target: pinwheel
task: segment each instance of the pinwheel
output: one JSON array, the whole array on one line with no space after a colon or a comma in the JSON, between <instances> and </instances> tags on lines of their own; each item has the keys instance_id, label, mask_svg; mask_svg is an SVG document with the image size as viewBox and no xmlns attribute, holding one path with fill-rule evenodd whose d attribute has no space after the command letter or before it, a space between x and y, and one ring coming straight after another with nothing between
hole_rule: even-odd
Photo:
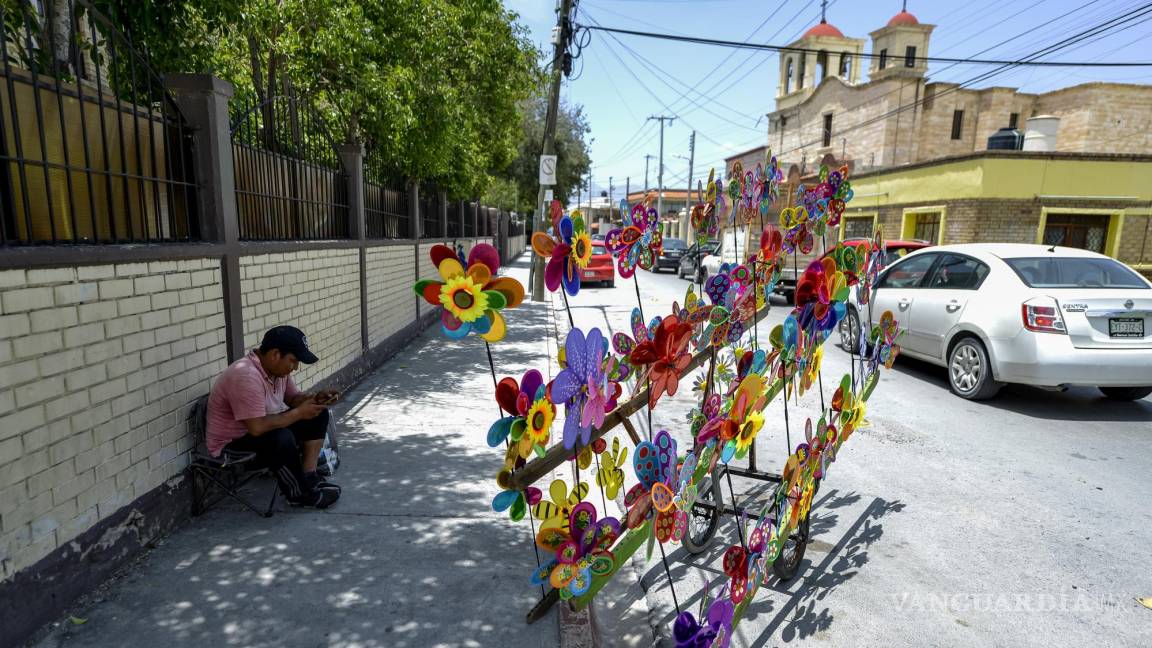
<instances>
[{"instance_id":1,"label":"pinwheel","mask_svg":"<svg viewBox=\"0 0 1152 648\"><path fill-rule=\"evenodd\" d=\"M703 332L698 346L720 346L736 343L745 331L744 322L754 317L756 312L755 297L750 289L752 283L751 272L745 265L735 266L724 264L716 275L711 277L706 285L706 291L713 303L708 316L709 325Z\"/></svg>"},{"instance_id":2,"label":"pinwheel","mask_svg":"<svg viewBox=\"0 0 1152 648\"><path fill-rule=\"evenodd\" d=\"M725 416L715 418L702 428L697 437L697 443L705 444L715 437L721 446L721 460L727 463L734 456L743 459L764 422L762 411L767 402L766 384L762 375L755 373L751 373L741 380L733 396L729 410Z\"/></svg>"},{"instance_id":3,"label":"pinwheel","mask_svg":"<svg viewBox=\"0 0 1152 648\"><path fill-rule=\"evenodd\" d=\"M691 326L673 315L662 320L656 330L653 339L644 341L637 345L630 355L629 360L634 367L647 367L646 374L650 381L649 398L649 406L654 407L664 392L673 397L678 390L679 380L692 359L687 349L691 336Z\"/></svg>"},{"instance_id":4,"label":"pinwheel","mask_svg":"<svg viewBox=\"0 0 1152 648\"><path fill-rule=\"evenodd\" d=\"M548 260L545 270L545 284L548 290L554 292L562 286L569 295L577 295L580 287L579 269L587 266L592 254L590 237L581 216L576 212L575 217L565 216L559 211L559 203L554 200L552 213L554 238L543 232L534 233L532 239L532 247L536 254Z\"/></svg>"},{"instance_id":5,"label":"pinwheel","mask_svg":"<svg viewBox=\"0 0 1152 648\"><path fill-rule=\"evenodd\" d=\"M625 505L628 509L626 520L627 528L637 528L653 517L653 508L656 512L655 536L662 543L669 541L679 541L687 527L687 514L675 507L676 492L673 487L679 488L676 458L676 443L666 431L662 430L650 441L643 441L637 446L633 459L633 466L639 482L625 494Z\"/></svg>"},{"instance_id":6,"label":"pinwheel","mask_svg":"<svg viewBox=\"0 0 1152 648\"><path fill-rule=\"evenodd\" d=\"M541 585L547 582L560 591L561 598L566 599L583 594L590 588L593 575L610 574L615 564L609 548L619 533L619 522L613 518L598 520L595 506L589 502L582 502L571 509L568 526L541 528L536 537L537 546L554 553L556 558L534 570L531 582Z\"/></svg>"},{"instance_id":7,"label":"pinwheel","mask_svg":"<svg viewBox=\"0 0 1152 648\"><path fill-rule=\"evenodd\" d=\"M728 597L721 597L712 602L702 625L690 612L683 612L678 615L674 623L673 634L676 648L727 648L730 644L735 606Z\"/></svg>"},{"instance_id":8,"label":"pinwheel","mask_svg":"<svg viewBox=\"0 0 1152 648\"><path fill-rule=\"evenodd\" d=\"M618 438L614 438L611 452L603 456L601 466L597 469L596 482L604 491L607 497L614 500L624 484L625 476L622 467L628 455L627 447L622 448Z\"/></svg>"},{"instance_id":9,"label":"pinwheel","mask_svg":"<svg viewBox=\"0 0 1152 648\"><path fill-rule=\"evenodd\" d=\"M499 254L492 245L481 243L473 247L468 257L468 266L466 272L453 249L444 245L433 246L430 251L431 260L436 266L443 281L421 280L414 285L414 291L432 305L442 306L441 320L443 333L451 339L461 339L473 331L489 342L497 342L505 336L506 326L500 310L519 306L524 297L524 288L516 279L496 276L499 266Z\"/></svg>"},{"instance_id":10,"label":"pinwheel","mask_svg":"<svg viewBox=\"0 0 1152 648\"><path fill-rule=\"evenodd\" d=\"M622 356L627 358L638 345L653 338L662 318L658 316L654 317L648 326L644 325L639 307L634 307L632 311L630 321L633 335L623 332L618 332L613 335L612 342L613 350Z\"/></svg>"},{"instance_id":11,"label":"pinwheel","mask_svg":"<svg viewBox=\"0 0 1152 648\"><path fill-rule=\"evenodd\" d=\"M606 343L599 329L593 328L586 337L580 329L574 328L569 332L565 346L565 360L567 365L553 381L549 392L551 401L555 403L565 403L566 409L563 443L566 448L573 448L578 441L583 445L588 444L593 426L600 426L603 422L608 396L608 385L603 369L603 361L606 350Z\"/></svg>"},{"instance_id":12,"label":"pinwheel","mask_svg":"<svg viewBox=\"0 0 1152 648\"><path fill-rule=\"evenodd\" d=\"M637 266L649 270L653 268L662 251L662 236L659 229L659 216L655 209L651 207L646 199L644 203L637 204L628 210L626 201L622 201L621 206L624 227L611 230L605 235L605 246L617 259L617 266L621 277L626 278L633 276Z\"/></svg>"},{"instance_id":13,"label":"pinwheel","mask_svg":"<svg viewBox=\"0 0 1152 648\"><path fill-rule=\"evenodd\" d=\"M528 487L523 491L503 490L493 499L492 507L495 512L509 511L509 517L514 521L522 520L529 506L534 506L540 501L541 491L534 487Z\"/></svg>"},{"instance_id":14,"label":"pinwheel","mask_svg":"<svg viewBox=\"0 0 1152 648\"><path fill-rule=\"evenodd\" d=\"M541 529L557 527L564 529L569 525L571 513L574 507L580 504L589 491L589 484L580 481L570 493L564 480L557 479L552 482L549 488L549 500L541 501L534 505L532 511L536 518L541 521Z\"/></svg>"},{"instance_id":15,"label":"pinwheel","mask_svg":"<svg viewBox=\"0 0 1152 648\"><path fill-rule=\"evenodd\" d=\"M520 457L526 458L534 451L542 457L550 437L550 428L555 416L555 406L548 400L542 376L538 370L531 370L525 373L519 384L511 377L503 378L496 387L496 400L502 410L511 414L496 421L488 430L487 441L490 447L495 447L509 438L517 446Z\"/></svg>"},{"instance_id":16,"label":"pinwheel","mask_svg":"<svg viewBox=\"0 0 1152 648\"><path fill-rule=\"evenodd\" d=\"M875 371L880 364L890 370L901 348L895 344L901 334L896 321L891 311L886 310L882 314L879 322L871 331L869 339L874 348L870 361L870 371Z\"/></svg>"}]
</instances>

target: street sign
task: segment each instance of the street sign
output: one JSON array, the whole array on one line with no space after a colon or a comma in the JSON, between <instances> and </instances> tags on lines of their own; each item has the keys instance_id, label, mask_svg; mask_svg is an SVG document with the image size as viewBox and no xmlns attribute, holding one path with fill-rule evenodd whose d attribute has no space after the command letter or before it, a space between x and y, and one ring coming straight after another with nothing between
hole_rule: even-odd
<instances>
[{"instance_id":1,"label":"street sign","mask_svg":"<svg viewBox=\"0 0 1152 648\"><path fill-rule=\"evenodd\" d=\"M557 156L553 155L541 155L539 166L539 180L541 185L546 186L556 185L556 170Z\"/></svg>"},{"instance_id":2,"label":"street sign","mask_svg":"<svg viewBox=\"0 0 1152 648\"><path fill-rule=\"evenodd\" d=\"M545 204L549 204L553 201L554 197L554 193L552 189L546 189L545 192Z\"/></svg>"}]
</instances>

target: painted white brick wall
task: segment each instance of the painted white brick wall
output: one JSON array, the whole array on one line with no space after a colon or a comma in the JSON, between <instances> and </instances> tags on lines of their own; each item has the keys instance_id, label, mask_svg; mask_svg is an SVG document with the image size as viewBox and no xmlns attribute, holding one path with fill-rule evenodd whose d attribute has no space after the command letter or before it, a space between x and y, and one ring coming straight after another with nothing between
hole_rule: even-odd
<instances>
[{"instance_id":1,"label":"painted white brick wall","mask_svg":"<svg viewBox=\"0 0 1152 648\"><path fill-rule=\"evenodd\" d=\"M369 346L374 347L416 320L416 296L412 288L415 281L415 245L395 245L370 248L366 251L366 285L368 316Z\"/></svg>"},{"instance_id":2,"label":"painted white brick wall","mask_svg":"<svg viewBox=\"0 0 1152 648\"><path fill-rule=\"evenodd\" d=\"M245 345L248 350L258 347L265 331L277 325L285 324L299 327L308 336L310 347L320 359L311 366L301 364L293 379L301 389L308 389L318 380L328 376L355 360L361 353L360 322L359 251L354 249L342 250L314 250L241 257L240 262Z\"/></svg>"},{"instance_id":3,"label":"painted white brick wall","mask_svg":"<svg viewBox=\"0 0 1152 648\"><path fill-rule=\"evenodd\" d=\"M224 319L219 263L215 258L81 267L0 271L0 580L32 564L124 506L183 471L191 443L185 423L190 405L208 391L210 380L226 367Z\"/></svg>"}]
</instances>

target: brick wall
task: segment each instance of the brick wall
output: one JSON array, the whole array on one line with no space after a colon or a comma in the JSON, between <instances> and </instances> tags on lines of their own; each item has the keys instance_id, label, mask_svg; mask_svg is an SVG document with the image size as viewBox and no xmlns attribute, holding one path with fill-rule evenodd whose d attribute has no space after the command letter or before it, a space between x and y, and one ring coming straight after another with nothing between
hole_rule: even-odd
<instances>
[{"instance_id":1,"label":"brick wall","mask_svg":"<svg viewBox=\"0 0 1152 648\"><path fill-rule=\"evenodd\" d=\"M417 279L415 275L415 245L405 244L369 248L366 252L366 267L367 271L366 292L368 315L368 336L370 346L375 346L391 335L412 323L416 317L416 298L412 286Z\"/></svg>"},{"instance_id":2,"label":"brick wall","mask_svg":"<svg viewBox=\"0 0 1152 648\"><path fill-rule=\"evenodd\" d=\"M216 258L82 267L0 271L0 581L29 566L121 508L182 472L191 442L186 425L188 405L208 390L209 380L225 367L224 322L219 265Z\"/></svg>"},{"instance_id":3,"label":"brick wall","mask_svg":"<svg viewBox=\"0 0 1152 648\"><path fill-rule=\"evenodd\" d=\"M300 328L308 336L310 347L320 360L315 365L302 365L292 377L301 389L305 389L354 361L361 353L359 262L359 251L355 249L335 249L245 256L240 259L245 349L257 348L264 333L273 326L287 324Z\"/></svg>"}]
</instances>

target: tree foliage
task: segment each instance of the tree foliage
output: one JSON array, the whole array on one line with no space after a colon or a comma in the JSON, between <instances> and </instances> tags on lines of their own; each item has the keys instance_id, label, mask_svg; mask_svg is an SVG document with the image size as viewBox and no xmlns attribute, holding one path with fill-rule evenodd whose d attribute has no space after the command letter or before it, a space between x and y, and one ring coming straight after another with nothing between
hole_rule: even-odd
<instances>
[{"instance_id":1,"label":"tree foliage","mask_svg":"<svg viewBox=\"0 0 1152 648\"><path fill-rule=\"evenodd\" d=\"M527 39L526 32L498 0L131 0L96 0L96 6L121 24L160 72L210 72L233 83L239 96L257 102L293 93L309 97L332 126L333 138L365 142L376 170L398 181L409 178L431 181L458 197L476 196L515 159L522 126L518 107L540 82L537 51Z\"/></svg>"},{"instance_id":2,"label":"tree foliage","mask_svg":"<svg viewBox=\"0 0 1152 648\"><path fill-rule=\"evenodd\" d=\"M539 186L539 157L542 151L548 101L546 94L538 93L521 104L520 138L517 155L501 178L503 181L494 183L488 197L493 204L510 205L525 211L535 209ZM569 198L581 186L590 166L590 156L584 137L590 130L581 106L562 103L558 112L554 151L557 156L557 183L553 188L555 198L566 205Z\"/></svg>"}]
</instances>

